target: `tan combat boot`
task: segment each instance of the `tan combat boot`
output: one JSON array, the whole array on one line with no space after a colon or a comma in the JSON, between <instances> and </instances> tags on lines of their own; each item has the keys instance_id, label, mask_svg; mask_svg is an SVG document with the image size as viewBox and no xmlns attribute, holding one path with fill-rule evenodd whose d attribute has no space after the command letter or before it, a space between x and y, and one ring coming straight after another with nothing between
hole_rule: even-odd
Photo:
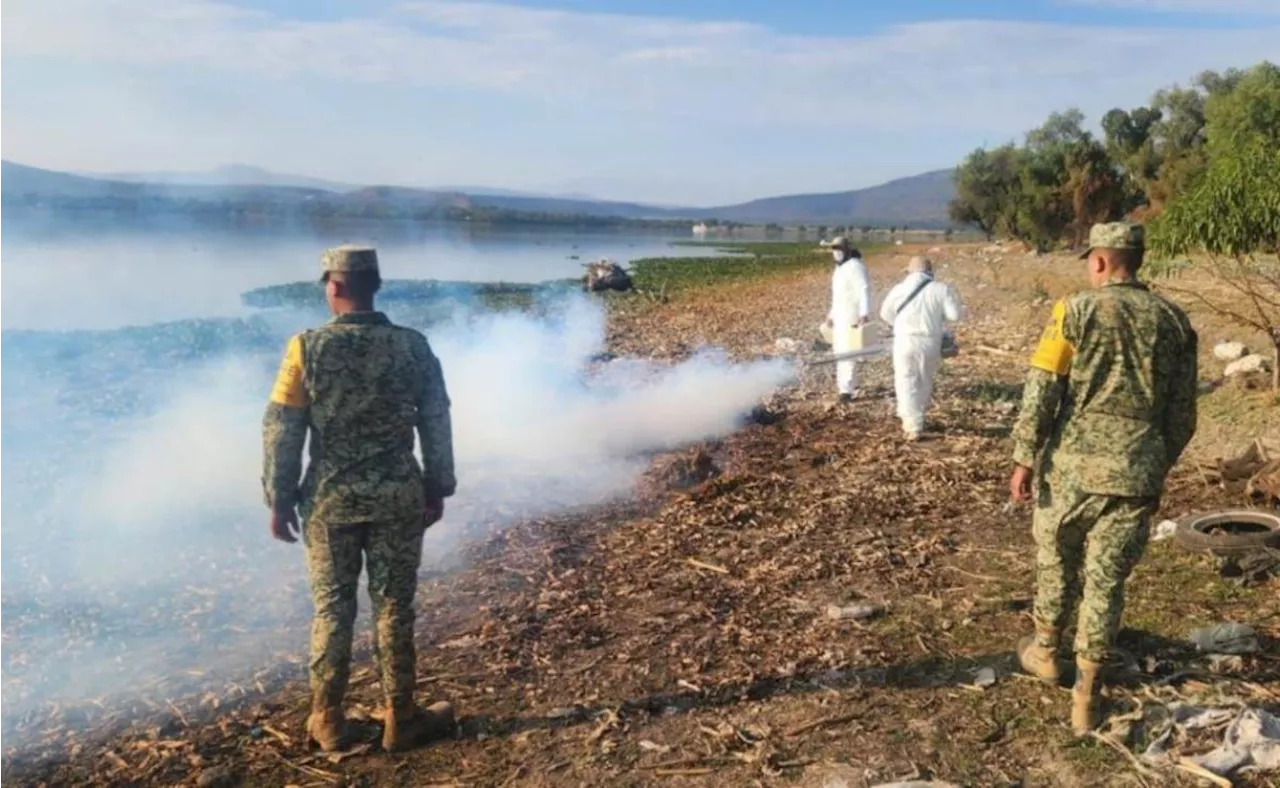
<instances>
[{"instance_id":1,"label":"tan combat boot","mask_svg":"<svg viewBox=\"0 0 1280 788\"><path fill-rule=\"evenodd\" d=\"M1073 732L1078 736L1084 736L1097 727L1101 720L1101 700L1100 696L1102 664L1082 657L1078 656L1076 677L1072 692L1072 708L1071 721Z\"/></svg>"},{"instance_id":2,"label":"tan combat boot","mask_svg":"<svg viewBox=\"0 0 1280 788\"><path fill-rule=\"evenodd\" d=\"M313 709L307 721L306 729L309 739L314 742L323 750L329 752L341 750L346 744L346 728L344 715L341 707L333 705L313 705Z\"/></svg>"},{"instance_id":3,"label":"tan combat boot","mask_svg":"<svg viewBox=\"0 0 1280 788\"><path fill-rule=\"evenodd\" d=\"M1057 630L1037 627L1035 635L1022 638L1017 645L1017 656L1024 671L1047 682L1056 684L1060 678L1060 671L1056 656L1056 650L1060 635ZM1052 644L1047 646L1040 644L1045 642Z\"/></svg>"},{"instance_id":4,"label":"tan combat boot","mask_svg":"<svg viewBox=\"0 0 1280 788\"><path fill-rule=\"evenodd\" d=\"M438 702L423 710L411 702L389 706L384 717L383 747L386 752L396 752L448 736L454 728L455 718L453 706L447 702Z\"/></svg>"}]
</instances>

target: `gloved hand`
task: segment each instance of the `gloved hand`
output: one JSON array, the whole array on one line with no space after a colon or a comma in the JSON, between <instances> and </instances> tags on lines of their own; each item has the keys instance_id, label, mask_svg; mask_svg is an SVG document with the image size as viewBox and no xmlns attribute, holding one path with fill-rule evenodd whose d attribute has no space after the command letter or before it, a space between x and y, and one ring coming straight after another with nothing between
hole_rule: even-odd
<instances>
[{"instance_id":1,"label":"gloved hand","mask_svg":"<svg viewBox=\"0 0 1280 788\"><path fill-rule=\"evenodd\" d=\"M272 509L270 521L270 531L273 538L286 543L295 543L300 532L299 520L295 508L291 506L287 508Z\"/></svg>"},{"instance_id":2,"label":"gloved hand","mask_svg":"<svg viewBox=\"0 0 1280 788\"><path fill-rule=\"evenodd\" d=\"M424 504L422 513L424 528L428 528L441 520L444 513L444 498L428 498Z\"/></svg>"}]
</instances>

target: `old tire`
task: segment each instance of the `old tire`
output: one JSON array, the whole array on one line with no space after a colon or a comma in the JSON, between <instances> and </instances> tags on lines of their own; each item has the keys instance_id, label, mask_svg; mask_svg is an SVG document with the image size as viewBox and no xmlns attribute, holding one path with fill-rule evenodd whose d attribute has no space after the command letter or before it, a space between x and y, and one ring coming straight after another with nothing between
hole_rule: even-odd
<instances>
[{"instance_id":1,"label":"old tire","mask_svg":"<svg viewBox=\"0 0 1280 788\"><path fill-rule=\"evenodd\" d=\"M1208 552L1222 556L1244 555L1266 549L1280 549L1280 516L1259 510L1231 510L1187 517L1179 520L1174 533L1175 540L1183 547L1190 550Z\"/></svg>"}]
</instances>

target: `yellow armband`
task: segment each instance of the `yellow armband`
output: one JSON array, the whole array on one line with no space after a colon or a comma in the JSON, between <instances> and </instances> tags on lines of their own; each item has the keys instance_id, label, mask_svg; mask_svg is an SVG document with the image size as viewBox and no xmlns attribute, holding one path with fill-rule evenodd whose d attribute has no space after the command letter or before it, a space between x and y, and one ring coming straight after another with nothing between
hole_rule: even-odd
<instances>
[{"instance_id":1,"label":"yellow armband","mask_svg":"<svg viewBox=\"0 0 1280 788\"><path fill-rule=\"evenodd\" d=\"M270 395L270 402L287 407L304 408L309 405L309 397L305 384L302 360L302 350L300 338L295 335L289 341Z\"/></svg>"},{"instance_id":2,"label":"yellow armband","mask_svg":"<svg viewBox=\"0 0 1280 788\"><path fill-rule=\"evenodd\" d=\"M1044 330L1038 345L1030 361L1030 366L1062 377L1069 372L1074 354L1074 346L1064 337L1064 325L1066 314L1066 301L1059 300L1054 306L1051 318Z\"/></svg>"}]
</instances>

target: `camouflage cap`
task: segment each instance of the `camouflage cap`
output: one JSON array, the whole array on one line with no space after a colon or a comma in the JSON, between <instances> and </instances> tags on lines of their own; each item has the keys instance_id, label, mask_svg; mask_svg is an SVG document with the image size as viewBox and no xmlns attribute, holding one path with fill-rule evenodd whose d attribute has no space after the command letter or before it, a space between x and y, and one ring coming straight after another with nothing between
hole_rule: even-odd
<instances>
[{"instance_id":1,"label":"camouflage cap","mask_svg":"<svg viewBox=\"0 0 1280 788\"><path fill-rule=\"evenodd\" d=\"M347 244L324 250L321 256L322 264L322 272L321 281L326 282L330 273L371 271L377 273L379 269L376 248Z\"/></svg>"},{"instance_id":2,"label":"camouflage cap","mask_svg":"<svg viewBox=\"0 0 1280 788\"><path fill-rule=\"evenodd\" d=\"M1086 259L1091 251L1096 248L1121 249L1143 249L1145 245L1145 237L1144 228L1141 224L1126 222L1096 223L1091 228L1089 236L1089 246L1080 254L1080 259Z\"/></svg>"}]
</instances>

